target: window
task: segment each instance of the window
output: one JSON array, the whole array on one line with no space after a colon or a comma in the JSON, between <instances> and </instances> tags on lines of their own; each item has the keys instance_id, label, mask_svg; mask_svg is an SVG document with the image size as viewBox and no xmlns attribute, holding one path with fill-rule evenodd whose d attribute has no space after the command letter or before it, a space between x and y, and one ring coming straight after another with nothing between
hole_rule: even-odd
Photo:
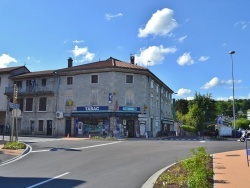
<instances>
[{"instance_id":1,"label":"window","mask_svg":"<svg viewBox=\"0 0 250 188\"><path fill-rule=\"evenodd\" d=\"M98 105L98 91L92 91L90 95L91 95L90 98L91 98L90 103L90 105Z\"/></svg>"},{"instance_id":2,"label":"window","mask_svg":"<svg viewBox=\"0 0 250 188\"><path fill-rule=\"evenodd\" d=\"M156 87L156 91L158 94L159 90L159 85L157 85Z\"/></svg>"},{"instance_id":3,"label":"window","mask_svg":"<svg viewBox=\"0 0 250 188\"><path fill-rule=\"evenodd\" d=\"M18 100L19 104L19 108L22 112L23 110L23 98L19 98Z\"/></svg>"},{"instance_id":4,"label":"window","mask_svg":"<svg viewBox=\"0 0 250 188\"><path fill-rule=\"evenodd\" d=\"M91 75L91 83L98 83L98 75Z\"/></svg>"},{"instance_id":5,"label":"window","mask_svg":"<svg viewBox=\"0 0 250 188\"><path fill-rule=\"evenodd\" d=\"M161 89L161 93L163 94L164 93L164 89L162 87Z\"/></svg>"},{"instance_id":6,"label":"window","mask_svg":"<svg viewBox=\"0 0 250 188\"><path fill-rule=\"evenodd\" d=\"M126 101L125 102L126 106L133 106L134 102L134 93L132 92L133 91L127 90L125 95L125 99Z\"/></svg>"},{"instance_id":7,"label":"window","mask_svg":"<svg viewBox=\"0 0 250 188\"><path fill-rule=\"evenodd\" d=\"M42 79L42 86L46 86L46 79Z\"/></svg>"},{"instance_id":8,"label":"window","mask_svg":"<svg viewBox=\"0 0 250 188\"><path fill-rule=\"evenodd\" d=\"M41 131L39 132L43 131L43 127L44 121L43 120L39 120L38 129L38 131Z\"/></svg>"},{"instance_id":9,"label":"window","mask_svg":"<svg viewBox=\"0 0 250 188\"><path fill-rule=\"evenodd\" d=\"M33 111L33 98L26 98L26 107L25 111Z\"/></svg>"},{"instance_id":10,"label":"window","mask_svg":"<svg viewBox=\"0 0 250 188\"><path fill-rule=\"evenodd\" d=\"M0 87L1 85L1 76L0 78Z\"/></svg>"},{"instance_id":11,"label":"window","mask_svg":"<svg viewBox=\"0 0 250 188\"><path fill-rule=\"evenodd\" d=\"M43 97L39 98L39 111L46 111L47 98L46 97Z\"/></svg>"},{"instance_id":12,"label":"window","mask_svg":"<svg viewBox=\"0 0 250 188\"><path fill-rule=\"evenodd\" d=\"M73 83L73 77L67 77L67 85L72 85Z\"/></svg>"},{"instance_id":13,"label":"window","mask_svg":"<svg viewBox=\"0 0 250 188\"><path fill-rule=\"evenodd\" d=\"M31 82L31 80L26 80L26 86L29 87Z\"/></svg>"},{"instance_id":14,"label":"window","mask_svg":"<svg viewBox=\"0 0 250 188\"><path fill-rule=\"evenodd\" d=\"M14 84L16 84L18 88L22 88L22 81L14 81Z\"/></svg>"},{"instance_id":15,"label":"window","mask_svg":"<svg viewBox=\"0 0 250 188\"><path fill-rule=\"evenodd\" d=\"M126 75L126 83L133 83L133 76L131 75Z\"/></svg>"},{"instance_id":16,"label":"window","mask_svg":"<svg viewBox=\"0 0 250 188\"><path fill-rule=\"evenodd\" d=\"M152 79L151 84L151 88L154 88L154 81Z\"/></svg>"}]
</instances>

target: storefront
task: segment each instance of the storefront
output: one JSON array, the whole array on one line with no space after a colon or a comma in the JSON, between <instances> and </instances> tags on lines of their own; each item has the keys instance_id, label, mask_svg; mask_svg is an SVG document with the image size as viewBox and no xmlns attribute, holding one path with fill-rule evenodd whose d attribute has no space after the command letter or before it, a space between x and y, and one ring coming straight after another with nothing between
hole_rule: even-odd
<instances>
[{"instance_id":1,"label":"storefront","mask_svg":"<svg viewBox=\"0 0 250 188\"><path fill-rule=\"evenodd\" d=\"M108 109L108 106L83 106L81 107L77 107L77 111L72 111L71 115L75 120L75 129L74 131L76 136L81 135L87 135L91 134L92 135L105 136L128 137L135 137L139 128L138 119L138 115L140 112L140 107L134 107L120 106L117 111L112 111Z\"/></svg>"}]
</instances>

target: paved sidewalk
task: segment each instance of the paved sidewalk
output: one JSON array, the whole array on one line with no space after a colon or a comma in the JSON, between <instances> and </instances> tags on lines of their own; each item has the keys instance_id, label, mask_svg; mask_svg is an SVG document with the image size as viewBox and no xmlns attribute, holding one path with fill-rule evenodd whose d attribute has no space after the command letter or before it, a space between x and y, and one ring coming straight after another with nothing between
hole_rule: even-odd
<instances>
[{"instance_id":1,"label":"paved sidewalk","mask_svg":"<svg viewBox=\"0 0 250 188\"><path fill-rule=\"evenodd\" d=\"M214 178L214 182L215 188L227 188L246 187L250 187L249 183L250 171L250 167L248 167L247 160L246 150L245 149L243 150L239 150L221 153L218 153L213 155L214 161L214 171L215 173Z\"/></svg>"}]
</instances>

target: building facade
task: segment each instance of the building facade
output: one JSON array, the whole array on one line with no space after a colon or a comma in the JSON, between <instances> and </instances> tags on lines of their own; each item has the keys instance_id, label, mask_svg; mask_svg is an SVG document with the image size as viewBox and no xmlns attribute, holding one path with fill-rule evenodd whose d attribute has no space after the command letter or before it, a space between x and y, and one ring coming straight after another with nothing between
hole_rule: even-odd
<instances>
[{"instance_id":1,"label":"building facade","mask_svg":"<svg viewBox=\"0 0 250 188\"><path fill-rule=\"evenodd\" d=\"M172 107L171 103L173 91L147 68L138 66L134 62L134 57L131 55L129 63L110 57L109 59L77 66L73 66L73 60L68 58L68 68L49 71L43 71L25 74L14 77L7 88L5 93L8 97L9 102L11 99L11 92L7 92L15 83L19 83L19 87L18 100L20 104L21 114L18 119L19 134L29 134L53 136L71 136L98 135L121 136L134 137L157 136L157 131L174 131L174 125ZM20 89L20 81L22 86Z\"/></svg>"},{"instance_id":2,"label":"building facade","mask_svg":"<svg viewBox=\"0 0 250 188\"><path fill-rule=\"evenodd\" d=\"M11 79L13 77L23 74L27 73L30 71L24 66L17 66L19 67L15 67L1 68L0 71L0 134L2 134L4 130L4 125L8 124L7 123L7 119L6 118L7 114L6 111L9 105L7 96L5 94L5 88L11 85L13 86ZM12 93L13 95L13 92Z\"/></svg>"}]
</instances>

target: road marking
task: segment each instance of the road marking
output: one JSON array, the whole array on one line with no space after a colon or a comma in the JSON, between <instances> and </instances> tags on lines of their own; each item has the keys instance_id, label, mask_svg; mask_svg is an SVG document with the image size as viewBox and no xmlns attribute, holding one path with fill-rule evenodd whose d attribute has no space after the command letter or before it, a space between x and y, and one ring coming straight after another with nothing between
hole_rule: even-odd
<instances>
[{"instance_id":1,"label":"road marking","mask_svg":"<svg viewBox=\"0 0 250 188\"><path fill-rule=\"evenodd\" d=\"M66 172L66 173L59 175L55 177L53 177L49 179L44 181L28 187L26 188L33 188L41 185L54 180L66 175L70 173L71 172Z\"/></svg>"},{"instance_id":2,"label":"road marking","mask_svg":"<svg viewBox=\"0 0 250 188\"><path fill-rule=\"evenodd\" d=\"M91 148L98 147L102 146L115 144L123 142L124 141L119 141L117 142L113 142L102 144L95 145L82 147L76 148L63 148L66 149L72 149L76 150L85 149ZM52 148L52 149L45 150L41 150L31 151L32 153L45 152L50 151L56 148Z\"/></svg>"},{"instance_id":3,"label":"road marking","mask_svg":"<svg viewBox=\"0 0 250 188\"><path fill-rule=\"evenodd\" d=\"M12 159L10 159L6 161L1 164L0 165L1 166L5 166L3 165L9 164L18 160L24 157L30 153L28 152L22 155L17 156ZM32 147L30 145L26 144L26 145L30 151L31 153L32 151Z\"/></svg>"}]
</instances>

